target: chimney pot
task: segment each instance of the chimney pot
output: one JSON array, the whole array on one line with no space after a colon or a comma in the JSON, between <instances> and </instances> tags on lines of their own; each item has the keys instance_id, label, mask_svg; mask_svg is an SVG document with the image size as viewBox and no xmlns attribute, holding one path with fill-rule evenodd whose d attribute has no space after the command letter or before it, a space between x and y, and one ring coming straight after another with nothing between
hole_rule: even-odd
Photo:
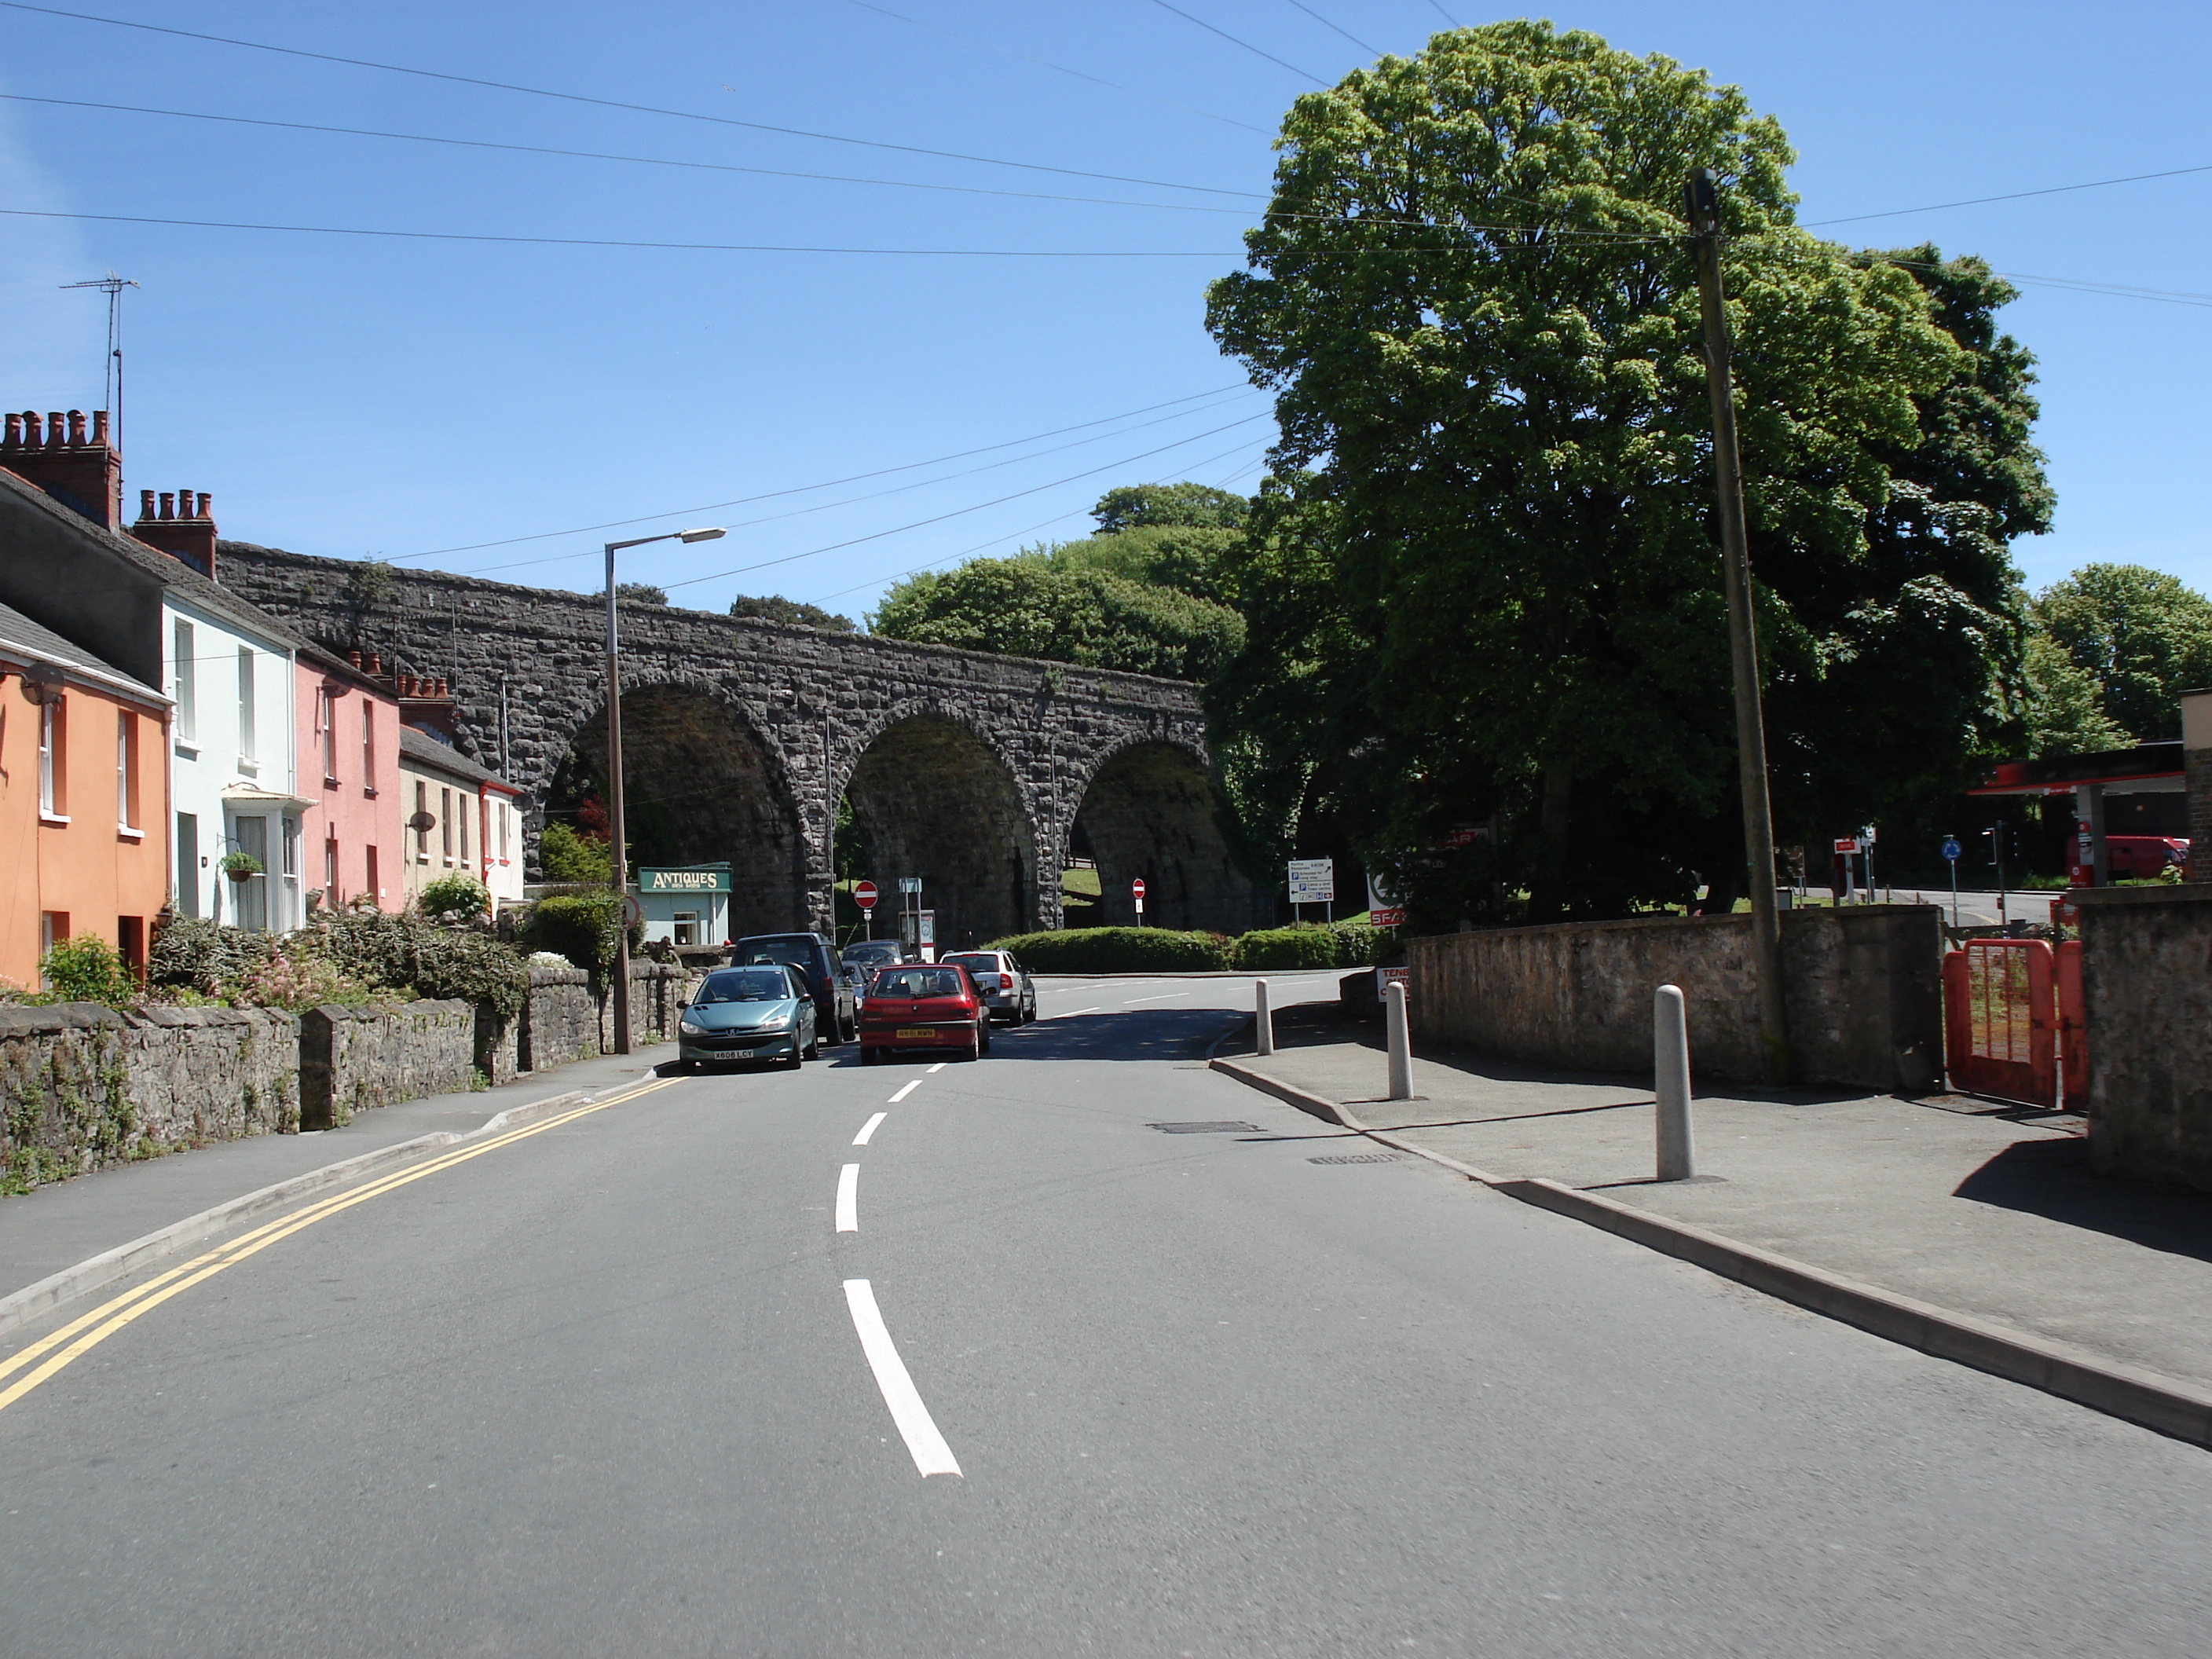
<instances>
[{"instance_id":1,"label":"chimney pot","mask_svg":"<svg viewBox=\"0 0 2212 1659\"><path fill-rule=\"evenodd\" d=\"M39 447L42 441L40 417L35 410L27 410L21 416L23 422L26 447Z\"/></svg>"},{"instance_id":2,"label":"chimney pot","mask_svg":"<svg viewBox=\"0 0 2212 1659\"><path fill-rule=\"evenodd\" d=\"M436 696L442 698L449 696L447 677L439 676L436 682Z\"/></svg>"},{"instance_id":3,"label":"chimney pot","mask_svg":"<svg viewBox=\"0 0 2212 1659\"><path fill-rule=\"evenodd\" d=\"M197 497L198 505L196 516L203 520L211 518L211 495L207 492L198 492Z\"/></svg>"},{"instance_id":4,"label":"chimney pot","mask_svg":"<svg viewBox=\"0 0 2212 1659\"><path fill-rule=\"evenodd\" d=\"M48 447L58 447L64 441L65 434L64 416L61 411L49 411L46 419L46 441Z\"/></svg>"},{"instance_id":5,"label":"chimney pot","mask_svg":"<svg viewBox=\"0 0 2212 1659\"><path fill-rule=\"evenodd\" d=\"M92 442L105 446L109 441L109 412L104 408L92 412L93 429Z\"/></svg>"},{"instance_id":6,"label":"chimney pot","mask_svg":"<svg viewBox=\"0 0 2212 1659\"><path fill-rule=\"evenodd\" d=\"M362 654L357 648L347 653L349 665L357 671L363 667Z\"/></svg>"},{"instance_id":7,"label":"chimney pot","mask_svg":"<svg viewBox=\"0 0 2212 1659\"><path fill-rule=\"evenodd\" d=\"M0 439L6 447L12 449L21 447L22 434L22 416L17 412L8 412L4 417L4 439Z\"/></svg>"},{"instance_id":8,"label":"chimney pot","mask_svg":"<svg viewBox=\"0 0 2212 1659\"><path fill-rule=\"evenodd\" d=\"M384 671L380 653L372 651L369 656L369 671L373 676L381 676Z\"/></svg>"},{"instance_id":9,"label":"chimney pot","mask_svg":"<svg viewBox=\"0 0 2212 1659\"><path fill-rule=\"evenodd\" d=\"M155 517L155 493L150 489L141 489L140 521L153 520Z\"/></svg>"},{"instance_id":10,"label":"chimney pot","mask_svg":"<svg viewBox=\"0 0 2212 1659\"><path fill-rule=\"evenodd\" d=\"M87 442L86 421L83 410L69 410L69 441L75 446L82 446Z\"/></svg>"},{"instance_id":11,"label":"chimney pot","mask_svg":"<svg viewBox=\"0 0 2212 1659\"><path fill-rule=\"evenodd\" d=\"M159 507L159 518L163 520L172 520L174 517L174 495L173 492L162 492L158 495Z\"/></svg>"}]
</instances>

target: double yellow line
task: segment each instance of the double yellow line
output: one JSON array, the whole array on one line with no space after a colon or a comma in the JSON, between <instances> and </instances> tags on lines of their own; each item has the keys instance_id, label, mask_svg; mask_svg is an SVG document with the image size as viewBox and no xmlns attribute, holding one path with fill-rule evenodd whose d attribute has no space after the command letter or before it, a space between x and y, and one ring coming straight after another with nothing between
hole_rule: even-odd
<instances>
[{"instance_id":1,"label":"double yellow line","mask_svg":"<svg viewBox=\"0 0 2212 1659\"><path fill-rule=\"evenodd\" d=\"M160 1304L300 1231L376 1197L514 1143L671 1085L678 1078L658 1080L437 1155L420 1164L288 1213L131 1289L0 1362L0 1382L20 1371L25 1373L0 1389L0 1410L5 1409L94 1347Z\"/></svg>"}]
</instances>

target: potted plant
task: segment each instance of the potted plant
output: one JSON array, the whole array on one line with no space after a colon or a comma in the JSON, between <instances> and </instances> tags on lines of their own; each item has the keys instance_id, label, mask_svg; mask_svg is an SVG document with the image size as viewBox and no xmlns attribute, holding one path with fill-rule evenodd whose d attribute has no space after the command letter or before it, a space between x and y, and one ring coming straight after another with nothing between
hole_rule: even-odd
<instances>
[{"instance_id":1,"label":"potted plant","mask_svg":"<svg viewBox=\"0 0 2212 1659\"><path fill-rule=\"evenodd\" d=\"M258 858L248 853L238 851L224 855L221 860L221 868L234 882L242 883L264 872L264 867Z\"/></svg>"}]
</instances>

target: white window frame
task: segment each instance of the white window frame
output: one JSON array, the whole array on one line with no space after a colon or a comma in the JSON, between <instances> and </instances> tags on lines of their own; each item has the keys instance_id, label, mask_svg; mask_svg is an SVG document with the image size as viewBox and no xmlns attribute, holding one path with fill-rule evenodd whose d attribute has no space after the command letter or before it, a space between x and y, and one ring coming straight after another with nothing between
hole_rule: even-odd
<instances>
[{"instance_id":1,"label":"white window frame","mask_svg":"<svg viewBox=\"0 0 2212 1659\"><path fill-rule=\"evenodd\" d=\"M240 770L246 772L258 772L258 676L253 649L243 644L237 648L238 695L238 754Z\"/></svg>"},{"instance_id":2,"label":"white window frame","mask_svg":"<svg viewBox=\"0 0 2212 1659\"><path fill-rule=\"evenodd\" d=\"M174 622L172 638L173 660L173 690L175 703L176 745L191 754L197 754L197 672L194 624L180 617Z\"/></svg>"},{"instance_id":3,"label":"white window frame","mask_svg":"<svg viewBox=\"0 0 2212 1659\"><path fill-rule=\"evenodd\" d=\"M39 783L39 811L42 823L66 825L66 763L63 746L66 741L66 722L61 696L53 694L40 705Z\"/></svg>"}]
</instances>

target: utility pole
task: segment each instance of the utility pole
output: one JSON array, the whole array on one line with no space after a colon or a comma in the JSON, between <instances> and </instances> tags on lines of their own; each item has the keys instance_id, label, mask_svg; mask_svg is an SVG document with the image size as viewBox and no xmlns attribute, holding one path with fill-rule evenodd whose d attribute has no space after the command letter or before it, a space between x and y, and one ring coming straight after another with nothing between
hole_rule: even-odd
<instances>
[{"instance_id":1,"label":"utility pole","mask_svg":"<svg viewBox=\"0 0 2212 1659\"><path fill-rule=\"evenodd\" d=\"M1694 168L1684 191L1698 277L1714 435L1714 456L1725 592L1729 623L1742 811L1748 871L1761 1042L1772 1081L1786 1081L1790 1069L1784 989L1775 884L1775 859L1745 515L1720 255L1721 239L1717 191L1708 170Z\"/></svg>"}]
</instances>

